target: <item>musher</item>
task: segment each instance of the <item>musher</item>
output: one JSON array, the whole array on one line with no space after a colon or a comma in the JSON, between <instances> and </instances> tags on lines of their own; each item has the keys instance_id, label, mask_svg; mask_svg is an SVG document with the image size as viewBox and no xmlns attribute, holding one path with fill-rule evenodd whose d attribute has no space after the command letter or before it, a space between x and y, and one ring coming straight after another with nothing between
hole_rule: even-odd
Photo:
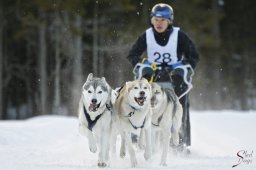
<instances>
[{"instance_id":1,"label":"musher","mask_svg":"<svg viewBox=\"0 0 256 170\"><path fill-rule=\"evenodd\" d=\"M140 35L130 51L127 58L134 68L135 80L144 77L151 81L159 82L164 87L173 86L176 94L178 96L183 108L182 126L180 136L180 144L178 148L183 151L184 147L187 147L191 145L190 128L189 103L189 91L192 87L192 77L194 73L194 70L199 60L199 56L194 44L192 41L179 27L173 26L174 14L172 7L169 4L159 3L152 8L150 19L151 23L151 27L146 30L142 35ZM145 51L147 57L141 57Z\"/></svg>"}]
</instances>

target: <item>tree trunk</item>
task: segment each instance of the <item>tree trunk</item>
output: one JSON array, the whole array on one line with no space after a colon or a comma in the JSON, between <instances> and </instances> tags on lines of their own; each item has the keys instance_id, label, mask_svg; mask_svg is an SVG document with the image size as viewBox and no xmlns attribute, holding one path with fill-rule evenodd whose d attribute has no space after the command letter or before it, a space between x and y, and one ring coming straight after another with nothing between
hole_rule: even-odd
<instances>
[{"instance_id":1,"label":"tree trunk","mask_svg":"<svg viewBox=\"0 0 256 170\"><path fill-rule=\"evenodd\" d=\"M98 66L99 62L98 59L99 61L98 50L98 5L99 4L95 3L94 7L94 11L93 28L93 73L98 76Z\"/></svg>"},{"instance_id":2,"label":"tree trunk","mask_svg":"<svg viewBox=\"0 0 256 170\"><path fill-rule=\"evenodd\" d=\"M40 108L40 114L48 114L47 111L47 105L46 101L48 92L47 85L47 80L46 63L46 59L47 61L46 54L46 27L44 19L44 14L41 12L42 21L40 22L38 30L39 32L39 58L38 62L39 68L39 91L40 101L40 105L39 110Z\"/></svg>"},{"instance_id":3,"label":"tree trunk","mask_svg":"<svg viewBox=\"0 0 256 170\"><path fill-rule=\"evenodd\" d=\"M77 30L74 37L74 47L72 51L73 51L74 58L73 63L73 67L72 78L73 78L71 90L72 92L72 115L76 115L78 113L76 113L80 96L81 95L80 90L82 86L82 44L81 29L82 21L81 16L77 15L76 14L75 21L75 30Z\"/></svg>"},{"instance_id":4,"label":"tree trunk","mask_svg":"<svg viewBox=\"0 0 256 170\"><path fill-rule=\"evenodd\" d=\"M61 67L60 49L60 35L61 33L60 28L61 30L60 23L60 18L58 14L56 12L56 18L55 23L56 25L54 29L55 29L55 63L54 86L54 94L53 109L53 113L56 114L60 114L60 106L61 102L60 91L60 85Z\"/></svg>"}]
</instances>

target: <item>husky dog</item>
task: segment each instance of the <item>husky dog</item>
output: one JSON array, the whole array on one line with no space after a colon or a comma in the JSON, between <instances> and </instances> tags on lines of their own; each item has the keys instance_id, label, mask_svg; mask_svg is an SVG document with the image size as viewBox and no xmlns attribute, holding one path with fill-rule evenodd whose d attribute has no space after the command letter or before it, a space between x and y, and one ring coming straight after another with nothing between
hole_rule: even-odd
<instances>
[{"instance_id":1,"label":"husky dog","mask_svg":"<svg viewBox=\"0 0 256 170\"><path fill-rule=\"evenodd\" d=\"M146 146L144 156L146 160L150 158L152 153L151 144L151 117L152 113L151 104L151 86L145 78L141 80L136 80L128 82L119 90L119 94L114 105L114 111L117 118L118 128L120 131L121 137L121 141L120 156L123 157L126 155L126 149L125 145L127 144L132 166L133 167L137 166L137 161L134 149L132 145L131 133L138 135L145 130L146 138Z\"/></svg>"},{"instance_id":2,"label":"husky dog","mask_svg":"<svg viewBox=\"0 0 256 170\"><path fill-rule=\"evenodd\" d=\"M112 105L115 99L113 93L113 91L106 81L104 77L100 78L95 78L91 72L87 77L87 81L84 84L82 88L82 93L81 98L79 104L79 130L81 134L85 135L88 139L89 148L91 152L95 153L97 150L97 144L99 148L99 155L98 166L105 167L109 158L109 136L111 135Z\"/></svg>"},{"instance_id":3,"label":"husky dog","mask_svg":"<svg viewBox=\"0 0 256 170\"><path fill-rule=\"evenodd\" d=\"M153 82L152 87L152 95L151 102L153 114L152 117L152 144L153 146L157 146L157 139L159 139L156 135L160 134L162 138L162 148L161 165L166 165L167 154L169 146L171 134L172 136L173 144L178 146L179 142L179 133L182 121L182 115L183 113L182 106L179 101L179 100L174 91L173 88L163 88L158 84ZM154 151L157 148L153 148ZM171 130L172 127L172 132Z\"/></svg>"}]
</instances>

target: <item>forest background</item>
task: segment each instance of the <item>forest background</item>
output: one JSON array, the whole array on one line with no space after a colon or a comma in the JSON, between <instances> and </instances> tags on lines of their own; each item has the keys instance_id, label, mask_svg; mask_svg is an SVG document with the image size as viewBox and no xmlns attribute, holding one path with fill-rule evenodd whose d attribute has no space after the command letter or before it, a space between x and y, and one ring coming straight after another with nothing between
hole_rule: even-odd
<instances>
[{"instance_id":1,"label":"forest background","mask_svg":"<svg viewBox=\"0 0 256 170\"><path fill-rule=\"evenodd\" d=\"M162 2L170 4L174 10L174 25L178 26L188 34L195 43L200 54L200 61L195 71L196 75L192 78L194 87L190 95L190 105L193 110L222 110L226 109L237 110L256 110L256 104L256 24L255 20L256 16L256 1L224 0L171 0L167 1L151 0L46 0L6 0L0 2L0 119L22 119L38 115L51 114L68 115L77 116L77 108L82 85L91 71L96 76L104 76L113 88L120 86L125 82L133 79L132 67L128 62L126 57L132 45L140 34L150 27L149 20L151 8L157 3Z\"/></svg>"}]
</instances>

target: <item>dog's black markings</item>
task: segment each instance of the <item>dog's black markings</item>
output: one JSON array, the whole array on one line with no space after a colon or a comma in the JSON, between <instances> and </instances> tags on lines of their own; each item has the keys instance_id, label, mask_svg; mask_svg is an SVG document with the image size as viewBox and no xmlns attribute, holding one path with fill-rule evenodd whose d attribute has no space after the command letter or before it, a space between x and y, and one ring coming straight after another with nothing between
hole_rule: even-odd
<instances>
[{"instance_id":1,"label":"dog's black markings","mask_svg":"<svg viewBox=\"0 0 256 170\"><path fill-rule=\"evenodd\" d=\"M88 128L91 132L92 130L92 129L95 125L98 120L102 115L103 114L98 115L95 119L96 120L91 120L90 116L87 111L85 107L86 106L83 107L85 116L88 122Z\"/></svg>"},{"instance_id":2,"label":"dog's black markings","mask_svg":"<svg viewBox=\"0 0 256 170\"><path fill-rule=\"evenodd\" d=\"M91 120L90 116L87 111L85 107L86 106L83 107L85 116L88 122L88 128L91 132L92 130L92 129L95 125L98 120L102 115L104 112L96 117L95 120ZM106 105L106 109L110 111L111 111L112 114L112 112L111 105L107 104Z\"/></svg>"},{"instance_id":3,"label":"dog's black markings","mask_svg":"<svg viewBox=\"0 0 256 170\"><path fill-rule=\"evenodd\" d=\"M156 124L155 125L152 121L152 125L156 126L160 126L159 125L162 119L163 115L163 113L158 119L158 123Z\"/></svg>"}]
</instances>

